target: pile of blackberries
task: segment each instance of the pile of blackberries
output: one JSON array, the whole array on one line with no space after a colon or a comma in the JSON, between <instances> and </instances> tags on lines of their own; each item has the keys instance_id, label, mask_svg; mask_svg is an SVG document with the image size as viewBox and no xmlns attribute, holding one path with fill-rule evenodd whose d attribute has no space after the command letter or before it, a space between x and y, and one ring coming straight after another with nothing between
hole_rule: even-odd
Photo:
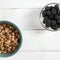
<instances>
[{"instance_id":1,"label":"pile of blackberries","mask_svg":"<svg viewBox=\"0 0 60 60\"><path fill-rule=\"evenodd\" d=\"M43 22L47 28L51 27L51 29L56 30L59 28L60 28L60 10L58 5L57 4L53 6L46 6L42 13L43 18L44 16Z\"/></svg>"}]
</instances>

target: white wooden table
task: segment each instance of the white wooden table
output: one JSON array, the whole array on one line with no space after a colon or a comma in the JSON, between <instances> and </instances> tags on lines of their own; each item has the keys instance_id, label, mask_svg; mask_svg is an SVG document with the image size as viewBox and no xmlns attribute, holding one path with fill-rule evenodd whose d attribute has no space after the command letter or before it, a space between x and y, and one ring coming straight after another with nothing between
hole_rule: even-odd
<instances>
[{"instance_id":1,"label":"white wooden table","mask_svg":"<svg viewBox=\"0 0 60 60\"><path fill-rule=\"evenodd\" d=\"M0 10L0 20L8 20L14 23L21 29L23 40L21 48L16 54L10 57L6 58L0 58L2 60L18 60L16 59L25 60L60 60L60 31L55 32L51 32L44 29L41 25L39 17L40 11L42 7L48 3L55 2L60 2L59 0L58 1L56 0L53 1L53 0L48 1L50 0L39 0L41 1L33 0L29 1L27 0L23 2L22 0L21 2L14 0L13 2L12 0L8 1L7 0L3 2L4 1L0 0L0 8L7 8L7 9L1 9ZM14 9L12 8L17 8L19 9ZM9 9L8 9L9 8L11 8L13 9Z\"/></svg>"}]
</instances>

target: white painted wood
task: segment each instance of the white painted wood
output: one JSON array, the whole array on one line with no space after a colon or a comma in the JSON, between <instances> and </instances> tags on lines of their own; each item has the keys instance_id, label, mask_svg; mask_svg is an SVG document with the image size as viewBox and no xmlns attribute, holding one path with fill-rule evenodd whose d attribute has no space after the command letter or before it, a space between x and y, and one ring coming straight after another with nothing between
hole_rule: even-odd
<instances>
[{"instance_id":1,"label":"white painted wood","mask_svg":"<svg viewBox=\"0 0 60 60\"><path fill-rule=\"evenodd\" d=\"M39 16L40 14L41 9L37 9L39 8L35 9L34 8L32 9L0 9L0 20L8 20L18 25L18 27L19 25L21 29L43 29L43 27L41 25Z\"/></svg>"},{"instance_id":2,"label":"white painted wood","mask_svg":"<svg viewBox=\"0 0 60 60\"><path fill-rule=\"evenodd\" d=\"M41 25L39 17L40 11L42 9L0 9L0 20L7 20L13 22L15 24L21 29L23 37L22 50L60 50L60 46L59 48L60 44L60 31L56 32L52 32L45 30L47 31L41 29L44 29Z\"/></svg>"},{"instance_id":3,"label":"white painted wood","mask_svg":"<svg viewBox=\"0 0 60 60\"><path fill-rule=\"evenodd\" d=\"M28 50L26 51L30 50L28 51L33 51L37 50L38 51L42 49L44 48L42 47L44 47L42 43L42 38L41 40L43 32L44 31L40 31L36 30L37 31L33 30L23 30L23 41L22 46L22 50Z\"/></svg>"},{"instance_id":4,"label":"white painted wood","mask_svg":"<svg viewBox=\"0 0 60 60\"><path fill-rule=\"evenodd\" d=\"M24 60L41 60L41 53L37 52L20 52L10 57L4 58L0 58L0 60L6 60L4 59L9 60L17 60L17 59L21 60L19 59Z\"/></svg>"},{"instance_id":5,"label":"white painted wood","mask_svg":"<svg viewBox=\"0 0 60 60\"><path fill-rule=\"evenodd\" d=\"M41 60L60 60L60 52L44 52L42 53L41 54Z\"/></svg>"},{"instance_id":6,"label":"white painted wood","mask_svg":"<svg viewBox=\"0 0 60 60\"><path fill-rule=\"evenodd\" d=\"M49 3L60 3L60 0L0 0L0 8L15 8L13 7L18 8L39 8L44 6Z\"/></svg>"},{"instance_id":7,"label":"white painted wood","mask_svg":"<svg viewBox=\"0 0 60 60\"><path fill-rule=\"evenodd\" d=\"M43 29L45 29L41 26L39 17L40 11L41 9L39 8L41 8L47 4L49 3L56 2L54 3L58 2L59 4L60 0L56 1L58 0L49 0L51 1L47 0L3 0L5 1L1 0L0 1L0 8L21 8L19 9L15 9L17 10L11 9L13 10L9 9L11 10L7 9L2 9L4 10L0 9L0 20L7 20L12 22L16 24L21 30L23 36L23 40L21 49L14 55L12 57L6 58L0 58L0 60L6 60L4 59L9 60L15 60L19 59L24 60L60 60L60 31L56 32L51 32L46 30L42 30ZM39 30L40 28L41 30Z\"/></svg>"},{"instance_id":8,"label":"white painted wood","mask_svg":"<svg viewBox=\"0 0 60 60\"><path fill-rule=\"evenodd\" d=\"M59 40L60 36L60 31L56 32L50 32L46 30L47 31L43 30L23 30L23 41L22 50L58 50L56 51L60 50L60 38Z\"/></svg>"}]
</instances>

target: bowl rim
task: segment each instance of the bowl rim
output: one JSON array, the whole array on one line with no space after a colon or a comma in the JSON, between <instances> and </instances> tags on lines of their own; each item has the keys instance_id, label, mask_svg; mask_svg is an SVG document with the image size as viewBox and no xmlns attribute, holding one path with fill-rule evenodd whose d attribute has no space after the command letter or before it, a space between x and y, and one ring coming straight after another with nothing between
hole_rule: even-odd
<instances>
[{"instance_id":1,"label":"bowl rim","mask_svg":"<svg viewBox=\"0 0 60 60\"><path fill-rule=\"evenodd\" d=\"M10 21L4 20L0 20L0 23L7 23L13 25L15 27L17 28L15 29L18 29L20 36L21 39L19 41L20 43L14 52L4 54L0 54L0 57L10 57L16 54L22 46L22 39L23 41L22 36L22 30L14 23Z\"/></svg>"},{"instance_id":2,"label":"bowl rim","mask_svg":"<svg viewBox=\"0 0 60 60\"><path fill-rule=\"evenodd\" d=\"M49 3L47 4L42 8L40 12L39 19L41 18L41 15L45 7L49 5L54 4L60 5L59 3ZM52 32L59 31L59 29L57 30L51 30L44 26L41 22L40 20L40 22L41 24L44 29Z\"/></svg>"}]
</instances>

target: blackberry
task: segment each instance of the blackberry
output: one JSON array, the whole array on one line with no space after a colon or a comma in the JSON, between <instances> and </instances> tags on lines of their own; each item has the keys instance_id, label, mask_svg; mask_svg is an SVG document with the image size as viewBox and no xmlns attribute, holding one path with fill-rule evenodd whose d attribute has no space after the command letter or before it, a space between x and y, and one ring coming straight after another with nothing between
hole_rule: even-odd
<instances>
[{"instance_id":1,"label":"blackberry","mask_svg":"<svg viewBox=\"0 0 60 60\"><path fill-rule=\"evenodd\" d=\"M51 20L51 26L52 26L56 25L56 20Z\"/></svg>"},{"instance_id":2,"label":"blackberry","mask_svg":"<svg viewBox=\"0 0 60 60\"><path fill-rule=\"evenodd\" d=\"M54 15L50 15L49 18L49 19L53 19L54 17Z\"/></svg>"},{"instance_id":3,"label":"blackberry","mask_svg":"<svg viewBox=\"0 0 60 60\"><path fill-rule=\"evenodd\" d=\"M60 16L59 15L55 15L55 19L58 20L60 20Z\"/></svg>"},{"instance_id":4,"label":"blackberry","mask_svg":"<svg viewBox=\"0 0 60 60\"><path fill-rule=\"evenodd\" d=\"M52 8L52 11L51 11L53 15L56 15L56 11L57 12L55 8Z\"/></svg>"},{"instance_id":5,"label":"blackberry","mask_svg":"<svg viewBox=\"0 0 60 60\"><path fill-rule=\"evenodd\" d=\"M60 24L57 24L58 28L60 28Z\"/></svg>"},{"instance_id":6,"label":"blackberry","mask_svg":"<svg viewBox=\"0 0 60 60\"><path fill-rule=\"evenodd\" d=\"M46 17L46 13L45 9L42 13L42 16L45 17Z\"/></svg>"},{"instance_id":7,"label":"blackberry","mask_svg":"<svg viewBox=\"0 0 60 60\"><path fill-rule=\"evenodd\" d=\"M53 7L51 6L50 6L50 10L51 12Z\"/></svg>"},{"instance_id":8,"label":"blackberry","mask_svg":"<svg viewBox=\"0 0 60 60\"><path fill-rule=\"evenodd\" d=\"M57 12L59 9L59 7L57 3L54 7L56 10Z\"/></svg>"},{"instance_id":9,"label":"blackberry","mask_svg":"<svg viewBox=\"0 0 60 60\"><path fill-rule=\"evenodd\" d=\"M58 26L56 25L50 27L54 30L57 30L58 28Z\"/></svg>"},{"instance_id":10,"label":"blackberry","mask_svg":"<svg viewBox=\"0 0 60 60\"><path fill-rule=\"evenodd\" d=\"M49 8L51 7L46 6L45 9L46 11L51 9Z\"/></svg>"},{"instance_id":11,"label":"blackberry","mask_svg":"<svg viewBox=\"0 0 60 60\"><path fill-rule=\"evenodd\" d=\"M47 18L49 17L45 17L43 21L44 24L50 23L50 19Z\"/></svg>"},{"instance_id":12,"label":"blackberry","mask_svg":"<svg viewBox=\"0 0 60 60\"><path fill-rule=\"evenodd\" d=\"M49 17L51 15L51 11L47 10L49 11L46 11L46 13Z\"/></svg>"},{"instance_id":13,"label":"blackberry","mask_svg":"<svg viewBox=\"0 0 60 60\"><path fill-rule=\"evenodd\" d=\"M47 28L51 26L50 25L48 22L46 25Z\"/></svg>"},{"instance_id":14,"label":"blackberry","mask_svg":"<svg viewBox=\"0 0 60 60\"><path fill-rule=\"evenodd\" d=\"M60 25L60 19L56 21L58 22L56 23L59 23Z\"/></svg>"},{"instance_id":15,"label":"blackberry","mask_svg":"<svg viewBox=\"0 0 60 60\"><path fill-rule=\"evenodd\" d=\"M51 20L49 19L47 19L45 25L46 23L46 27L50 27Z\"/></svg>"},{"instance_id":16,"label":"blackberry","mask_svg":"<svg viewBox=\"0 0 60 60\"><path fill-rule=\"evenodd\" d=\"M58 14L60 17L60 11L59 9Z\"/></svg>"},{"instance_id":17,"label":"blackberry","mask_svg":"<svg viewBox=\"0 0 60 60\"><path fill-rule=\"evenodd\" d=\"M47 21L46 18L44 18L43 21L44 25Z\"/></svg>"}]
</instances>

